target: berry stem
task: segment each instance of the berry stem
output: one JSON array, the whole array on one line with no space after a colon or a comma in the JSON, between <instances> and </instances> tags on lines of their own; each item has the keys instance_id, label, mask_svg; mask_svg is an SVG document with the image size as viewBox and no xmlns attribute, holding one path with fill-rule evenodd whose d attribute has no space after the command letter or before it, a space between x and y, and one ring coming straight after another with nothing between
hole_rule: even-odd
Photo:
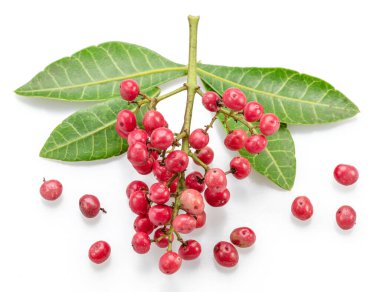
<instances>
[{"instance_id":1,"label":"berry stem","mask_svg":"<svg viewBox=\"0 0 380 292\"><path fill-rule=\"evenodd\" d=\"M206 172L210 169L209 168L204 162L200 160L196 154L190 151L189 150L189 154L188 155L192 158L194 162L198 163Z\"/></svg>"},{"instance_id":2,"label":"berry stem","mask_svg":"<svg viewBox=\"0 0 380 292\"><path fill-rule=\"evenodd\" d=\"M199 88L197 81L197 75L196 71L197 63L197 30L198 26L199 18L198 16L190 16L188 17L190 37L189 38L189 50L188 73L187 83L184 85L187 90L187 100L184 118L184 121L181 132L179 135L183 135L182 140L182 145L181 149L190 156L188 133L190 133L193 105L196 92ZM172 251L172 242L171 237L174 231L174 227L172 223L174 219L178 214L179 210L181 206L180 199L181 190L183 190L185 186L185 175L183 171L179 176L179 181L175 198L172 215L170 222L170 227L168 231L169 244L167 250L168 251Z\"/></svg>"},{"instance_id":3,"label":"berry stem","mask_svg":"<svg viewBox=\"0 0 380 292\"><path fill-rule=\"evenodd\" d=\"M251 133L256 133L255 126L249 122L246 121L244 117L231 111L224 108L221 108L217 111L220 113L224 114L225 117L228 117L226 116L233 118L234 120L239 122L243 124L248 128ZM227 118L225 121L227 126Z\"/></svg>"},{"instance_id":4,"label":"berry stem","mask_svg":"<svg viewBox=\"0 0 380 292\"><path fill-rule=\"evenodd\" d=\"M209 124L205 126L205 132L206 132L211 128L212 128L214 123L217 119L217 113L216 113L213 118L212 118L210 123Z\"/></svg>"}]
</instances>

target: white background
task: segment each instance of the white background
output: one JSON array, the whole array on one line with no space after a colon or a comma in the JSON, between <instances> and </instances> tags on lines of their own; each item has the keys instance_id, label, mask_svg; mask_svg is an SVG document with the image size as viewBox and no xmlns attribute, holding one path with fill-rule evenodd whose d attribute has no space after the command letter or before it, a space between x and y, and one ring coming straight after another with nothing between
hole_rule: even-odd
<instances>
[{"instance_id":1,"label":"white background","mask_svg":"<svg viewBox=\"0 0 380 292\"><path fill-rule=\"evenodd\" d=\"M115 291L202 291L206 290L225 291L243 290L248 291L379 291L378 268L380 257L378 167L379 80L380 52L379 31L380 23L378 1L160 1L15 1L0 3L0 97L1 152L0 231L0 291ZM51 62L85 47L107 41L118 40L139 44L152 49L175 61L186 63L188 34L187 17L190 13L200 15L198 58L204 63L244 66L286 67L317 76L330 82L355 102L362 111L355 118L331 125L291 126L296 148L298 174L294 188L289 192L280 189L255 172L250 179L242 182L230 179L231 199L226 207L219 209L208 208L208 223L206 227L193 233L193 237L202 243L203 251L201 258L193 262L184 262L180 271L169 278L158 271L158 259L162 251L154 247L149 254L141 256L132 251L130 241L133 234L132 222L134 217L129 210L124 191L128 182L138 178L124 157L89 163L62 163L38 158L39 150L55 125L77 109L88 105L15 96L13 90L25 83ZM245 225L252 227L258 236L255 248L240 251L240 261L237 268L228 271L215 265L211 249L217 241L226 240L233 228ZM83 219L77 207L79 197L86 193L97 194L109 213L92 221ZM310 222L300 223L290 216L290 204L297 195L308 195L314 204L315 214ZM332 170L339 163L353 163L360 171L360 179L354 187L342 187L333 181ZM44 202L39 195L39 187L43 176L62 180L64 187L63 197L53 204ZM108 240L112 247L112 255L107 263L96 267L87 258L88 247L98 239ZM357 211L357 224L353 230L343 233L335 224L335 210L343 204L351 204ZM212 131L212 146L217 150L216 165L226 168L233 154L222 147L223 132L219 126ZM174 101L164 102L161 108L171 125L179 125L183 114L178 110L186 99L183 95ZM193 127L203 126L211 116L201 108L199 98L196 102Z\"/></svg>"}]
</instances>

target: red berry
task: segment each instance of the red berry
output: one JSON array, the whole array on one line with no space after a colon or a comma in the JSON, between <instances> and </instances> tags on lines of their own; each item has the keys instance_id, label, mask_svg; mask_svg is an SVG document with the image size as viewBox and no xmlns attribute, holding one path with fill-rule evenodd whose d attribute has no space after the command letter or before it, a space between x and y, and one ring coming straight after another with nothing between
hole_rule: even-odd
<instances>
[{"instance_id":1,"label":"red berry","mask_svg":"<svg viewBox=\"0 0 380 292\"><path fill-rule=\"evenodd\" d=\"M354 209L352 207L348 206L343 206L339 208L336 213L336 221L338 225L341 229L346 230L350 229L355 225L356 221L356 213Z\"/></svg>"},{"instance_id":2,"label":"red berry","mask_svg":"<svg viewBox=\"0 0 380 292\"><path fill-rule=\"evenodd\" d=\"M225 188L226 190L227 183L227 179L225 174L224 171L218 168L213 168L209 170L208 170L205 176L205 183L207 187L211 190L215 192L222 192Z\"/></svg>"},{"instance_id":3,"label":"red berry","mask_svg":"<svg viewBox=\"0 0 380 292\"><path fill-rule=\"evenodd\" d=\"M137 128L129 133L128 136L128 145L132 145L136 143L136 142L140 142L144 144L146 144L146 143L148 139L148 135L146 131L141 129L139 129Z\"/></svg>"},{"instance_id":4,"label":"red berry","mask_svg":"<svg viewBox=\"0 0 380 292\"><path fill-rule=\"evenodd\" d=\"M212 112L214 112L218 111L218 106L221 101L221 100L218 94L214 92L210 91L209 92L205 92L202 97L202 103L206 109Z\"/></svg>"},{"instance_id":5,"label":"red berry","mask_svg":"<svg viewBox=\"0 0 380 292\"><path fill-rule=\"evenodd\" d=\"M207 132L204 131L206 130L200 129L196 129L190 134L189 139L189 143L191 147L197 150L199 150L205 147L206 147L209 142L209 136Z\"/></svg>"},{"instance_id":6,"label":"red berry","mask_svg":"<svg viewBox=\"0 0 380 292\"><path fill-rule=\"evenodd\" d=\"M147 191L149 189L147 185L143 182L138 180L135 180L128 184L126 191L126 192L128 199L129 199L132 193L136 191L142 190L143 192L144 190Z\"/></svg>"},{"instance_id":7,"label":"red berry","mask_svg":"<svg viewBox=\"0 0 380 292\"><path fill-rule=\"evenodd\" d=\"M179 248L178 253L184 261L185 260L193 260L197 258L198 258L201 253L201 246L198 241L192 240L186 240Z\"/></svg>"},{"instance_id":8,"label":"red berry","mask_svg":"<svg viewBox=\"0 0 380 292\"><path fill-rule=\"evenodd\" d=\"M140 142L136 142L136 143L129 146L127 153L127 157L130 162L135 166L141 166L146 165L147 162L149 157L149 153L146 145Z\"/></svg>"},{"instance_id":9,"label":"red berry","mask_svg":"<svg viewBox=\"0 0 380 292\"><path fill-rule=\"evenodd\" d=\"M122 130L118 123L116 123L115 126L116 131L119 136L124 139L127 139L129 135L129 132L124 132L123 128Z\"/></svg>"},{"instance_id":10,"label":"red berry","mask_svg":"<svg viewBox=\"0 0 380 292\"><path fill-rule=\"evenodd\" d=\"M243 179L247 177L250 174L251 168L250 162L245 158L240 156L237 156L232 159L230 163L230 166L233 176L238 179Z\"/></svg>"},{"instance_id":11,"label":"red berry","mask_svg":"<svg viewBox=\"0 0 380 292\"><path fill-rule=\"evenodd\" d=\"M83 196L79 199L79 204L80 210L84 216L88 218L92 218L96 217L101 209L100 207L100 203L97 197L93 195L88 194Z\"/></svg>"},{"instance_id":12,"label":"red berry","mask_svg":"<svg viewBox=\"0 0 380 292\"><path fill-rule=\"evenodd\" d=\"M188 165L189 161L188 155L183 151L179 150L174 150L168 155L165 161L166 165L166 167L169 171L174 173L179 172L185 171Z\"/></svg>"},{"instance_id":13,"label":"red berry","mask_svg":"<svg viewBox=\"0 0 380 292\"><path fill-rule=\"evenodd\" d=\"M353 166L344 164L339 164L334 170L334 176L337 182L341 184L346 186L354 184L358 179L359 178L359 174L357 169Z\"/></svg>"},{"instance_id":14,"label":"red berry","mask_svg":"<svg viewBox=\"0 0 380 292\"><path fill-rule=\"evenodd\" d=\"M146 175L152 172L153 168L154 161L155 161L153 157L149 157L145 164L141 165L132 165L137 172L142 175Z\"/></svg>"},{"instance_id":15,"label":"red berry","mask_svg":"<svg viewBox=\"0 0 380 292\"><path fill-rule=\"evenodd\" d=\"M151 244L151 242L148 234L144 232L138 232L133 236L132 241L132 246L136 253L143 254L149 252Z\"/></svg>"},{"instance_id":16,"label":"red berry","mask_svg":"<svg viewBox=\"0 0 380 292\"><path fill-rule=\"evenodd\" d=\"M278 117L275 114L271 113L267 113L269 114L265 114L261 117L259 125L260 130L263 135L266 136L272 135L278 131L280 127L280 121Z\"/></svg>"},{"instance_id":17,"label":"red berry","mask_svg":"<svg viewBox=\"0 0 380 292\"><path fill-rule=\"evenodd\" d=\"M247 139L245 144L245 148L249 153L254 154L254 153L257 154L262 152L263 151L264 151L268 144L267 138L265 136L261 135L252 135Z\"/></svg>"},{"instance_id":18,"label":"red berry","mask_svg":"<svg viewBox=\"0 0 380 292\"><path fill-rule=\"evenodd\" d=\"M202 195L196 190L192 189L186 189L181 193L180 200L181 205L182 209L192 215L198 215L203 213L204 209L204 203Z\"/></svg>"},{"instance_id":19,"label":"red berry","mask_svg":"<svg viewBox=\"0 0 380 292\"><path fill-rule=\"evenodd\" d=\"M230 193L228 189L224 189L224 190L220 192L216 192L211 190L208 188L207 187L204 193L205 199L208 204L213 207L219 207L223 206L228 203L228 202L230 198Z\"/></svg>"},{"instance_id":20,"label":"red berry","mask_svg":"<svg viewBox=\"0 0 380 292\"><path fill-rule=\"evenodd\" d=\"M43 198L47 200L52 201L57 199L61 196L63 187L62 188L62 184L57 180L51 180L45 181L45 178L40 188L40 193Z\"/></svg>"},{"instance_id":21,"label":"red berry","mask_svg":"<svg viewBox=\"0 0 380 292\"><path fill-rule=\"evenodd\" d=\"M207 217L205 212L203 211L202 213L195 216L196 218L196 228L201 228L205 225L206 221L206 217Z\"/></svg>"},{"instance_id":22,"label":"red berry","mask_svg":"<svg viewBox=\"0 0 380 292\"><path fill-rule=\"evenodd\" d=\"M163 183L157 182L159 183L155 183L150 187L150 191L148 196L150 200L157 204L164 204L169 201L170 197L170 191L168 187Z\"/></svg>"},{"instance_id":23,"label":"red berry","mask_svg":"<svg viewBox=\"0 0 380 292\"><path fill-rule=\"evenodd\" d=\"M151 157L152 157L156 160L158 159L159 155L159 153L155 150L154 149L151 144L152 143L147 143L147 147Z\"/></svg>"},{"instance_id":24,"label":"red berry","mask_svg":"<svg viewBox=\"0 0 380 292\"><path fill-rule=\"evenodd\" d=\"M296 198L295 198L292 204L291 209L292 212L295 217L301 220L308 220L313 214L313 208L312 204L309 199L305 196L300 196Z\"/></svg>"},{"instance_id":25,"label":"red berry","mask_svg":"<svg viewBox=\"0 0 380 292\"><path fill-rule=\"evenodd\" d=\"M147 234L151 234L153 231L155 227L150 221L148 217L145 215L140 215L138 216L137 216L134 222L134 230L137 232L144 232Z\"/></svg>"},{"instance_id":26,"label":"red berry","mask_svg":"<svg viewBox=\"0 0 380 292\"><path fill-rule=\"evenodd\" d=\"M165 163L164 163L160 160L156 160L153 164L153 173L157 180L161 182L165 182L169 180L173 175L173 173L167 169Z\"/></svg>"},{"instance_id":27,"label":"red berry","mask_svg":"<svg viewBox=\"0 0 380 292\"><path fill-rule=\"evenodd\" d=\"M187 234L193 231L196 227L196 220L193 216L186 214L180 214L175 217L172 224L173 224L174 230L178 232L183 234Z\"/></svg>"},{"instance_id":28,"label":"red berry","mask_svg":"<svg viewBox=\"0 0 380 292\"><path fill-rule=\"evenodd\" d=\"M164 225L168 224L171 218L172 214L172 208L166 205L157 205L150 208L148 214L149 220L156 226Z\"/></svg>"},{"instance_id":29,"label":"red berry","mask_svg":"<svg viewBox=\"0 0 380 292\"><path fill-rule=\"evenodd\" d=\"M153 130L154 130L161 127L165 127L167 124L163 116L160 112L153 110L149 110L151 111L146 112L143 118L142 123L144 127L148 134L151 134Z\"/></svg>"},{"instance_id":30,"label":"red berry","mask_svg":"<svg viewBox=\"0 0 380 292\"><path fill-rule=\"evenodd\" d=\"M103 241L98 241L91 245L91 246L88 253L89 259L93 262L97 264L101 264L109 258L111 252L111 248L109 244L107 242Z\"/></svg>"},{"instance_id":31,"label":"red berry","mask_svg":"<svg viewBox=\"0 0 380 292\"><path fill-rule=\"evenodd\" d=\"M169 229L162 228L160 228L156 230L154 234L154 239L157 246L161 248L165 248L168 247L169 243L169 238L168 236L164 236L168 230ZM172 242L174 238L173 233L172 233L170 237L170 239ZM162 238L159 240L157 239Z\"/></svg>"},{"instance_id":32,"label":"red berry","mask_svg":"<svg viewBox=\"0 0 380 292\"><path fill-rule=\"evenodd\" d=\"M228 242L222 241L218 243L217 243L214 248L214 257L218 264L225 267L231 267L235 266L238 262L239 260L239 256L238 252L234 246L230 243Z\"/></svg>"},{"instance_id":33,"label":"red berry","mask_svg":"<svg viewBox=\"0 0 380 292\"><path fill-rule=\"evenodd\" d=\"M262 116L264 112L264 108L263 107L260 103L252 101L247 103L244 108L244 115L245 119L249 122L255 122L259 120Z\"/></svg>"},{"instance_id":34,"label":"red berry","mask_svg":"<svg viewBox=\"0 0 380 292\"><path fill-rule=\"evenodd\" d=\"M190 189L194 189L202 193L205 188L204 180L203 175L199 172L197 171L195 171L188 174L185 179L185 183L186 187Z\"/></svg>"},{"instance_id":35,"label":"red berry","mask_svg":"<svg viewBox=\"0 0 380 292\"><path fill-rule=\"evenodd\" d=\"M137 125L136 117L134 113L132 111L125 109L119 112L117 116L117 120L116 122L119 129L122 133L129 133L135 129Z\"/></svg>"},{"instance_id":36,"label":"red berry","mask_svg":"<svg viewBox=\"0 0 380 292\"><path fill-rule=\"evenodd\" d=\"M237 129L232 131L225 137L224 143L226 147L230 150L235 151L242 149L244 146L248 137L247 133L243 130L241 129Z\"/></svg>"},{"instance_id":37,"label":"red berry","mask_svg":"<svg viewBox=\"0 0 380 292\"><path fill-rule=\"evenodd\" d=\"M136 81L132 79L128 79L121 82L120 87L120 94L123 99L128 101L132 101L137 98L138 94L139 96L139 90L140 92L139 86Z\"/></svg>"},{"instance_id":38,"label":"red berry","mask_svg":"<svg viewBox=\"0 0 380 292\"><path fill-rule=\"evenodd\" d=\"M168 128L160 127L161 128L156 128L151 134L151 140L150 138L151 146L153 147L161 150L165 150L170 146L172 145L174 140L174 136L173 132L169 129Z\"/></svg>"},{"instance_id":39,"label":"red berry","mask_svg":"<svg viewBox=\"0 0 380 292\"><path fill-rule=\"evenodd\" d=\"M177 253L173 252L166 252L165 254L160 257L159 263L159 267L161 271L165 274L172 274L178 271L181 266L182 262L182 259Z\"/></svg>"},{"instance_id":40,"label":"red berry","mask_svg":"<svg viewBox=\"0 0 380 292\"><path fill-rule=\"evenodd\" d=\"M144 191L136 191L130 195L129 205L132 211L138 215L143 215L147 214L150 206L145 194Z\"/></svg>"},{"instance_id":41,"label":"red berry","mask_svg":"<svg viewBox=\"0 0 380 292\"><path fill-rule=\"evenodd\" d=\"M175 193L177 190L179 180L178 176L170 185L169 190L170 188L170 193Z\"/></svg>"},{"instance_id":42,"label":"red berry","mask_svg":"<svg viewBox=\"0 0 380 292\"><path fill-rule=\"evenodd\" d=\"M255 243L256 239L256 236L253 230L247 227L241 227L233 230L230 235L230 239L233 244L237 246L242 248L246 248L251 246Z\"/></svg>"},{"instance_id":43,"label":"red berry","mask_svg":"<svg viewBox=\"0 0 380 292\"><path fill-rule=\"evenodd\" d=\"M246 105L247 99L245 95L240 89L234 88L228 88L223 94L223 101L225 106L235 111L239 111L244 109L245 105Z\"/></svg>"},{"instance_id":44,"label":"red berry","mask_svg":"<svg viewBox=\"0 0 380 292\"><path fill-rule=\"evenodd\" d=\"M207 165L208 165L212 162L214 158L214 154L213 150L209 147L208 146L202 149L201 149L197 155L197 156L201 161ZM198 164L195 160L194 162L197 164Z\"/></svg>"}]
</instances>

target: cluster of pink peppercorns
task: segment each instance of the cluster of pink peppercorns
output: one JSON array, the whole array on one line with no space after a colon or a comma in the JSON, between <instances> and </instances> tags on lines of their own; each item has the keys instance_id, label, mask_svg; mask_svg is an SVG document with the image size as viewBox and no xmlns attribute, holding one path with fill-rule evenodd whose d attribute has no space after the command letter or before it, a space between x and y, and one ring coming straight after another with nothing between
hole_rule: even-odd
<instances>
[{"instance_id":1,"label":"cluster of pink peppercorns","mask_svg":"<svg viewBox=\"0 0 380 292\"><path fill-rule=\"evenodd\" d=\"M183 240L181 235L191 233L194 229L202 227L205 223L206 217L204 200L212 207L222 207L230 200L230 193L227 187L227 174L231 173L236 179L245 179L249 174L252 167L246 158L237 155L230 162L230 168L226 172L219 168L212 168L208 166L213 160L215 152L208 146L209 140L208 132L216 118L216 114L208 126L191 131L182 129L181 133L175 134L170 130L164 117L155 107L151 99L140 92L138 84L133 80L126 80L121 83L120 92L122 98L141 106L136 98L140 96L151 104L150 109L144 115L142 121L143 129L138 127L134 110L123 109L117 116L116 129L120 136L128 141L127 158L139 174L144 175L153 173L157 181L149 187L143 181L132 181L127 188L130 209L137 215L134 224L135 234L132 239L133 249L138 253L143 254L149 252L152 241L159 247L168 249L159 261L159 269L166 274L175 273L180 267L183 260L194 260L201 254L201 244L194 240ZM264 107L256 102L248 102L244 93L236 88L229 88L223 94L222 98L215 92L202 93L202 103L206 109L249 126L250 137L243 129L230 130L223 143L229 149L235 151L245 148L248 152L257 154L263 151L268 143L266 137L279 131L280 122L277 116L270 113L264 114ZM234 266L238 260L237 250L230 244L223 241L215 246L214 255L217 262L226 267ZM249 246L246 239L248 235L255 238L253 231L246 227L243 232L234 231L232 242L243 247ZM204 174L195 171L185 174L189 164L189 158L204 169ZM174 235L181 244L177 253L172 250ZM182 149L177 149L182 141ZM188 143L187 147L183 147L183 143ZM250 124L257 121L257 125Z\"/></svg>"},{"instance_id":2,"label":"cluster of pink peppercorns","mask_svg":"<svg viewBox=\"0 0 380 292\"><path fill-rule=\"evenodd\" d=\"M105 209L101 208L99 199L93 195L87 194L82 196L79 200L79 207L82 214L87 218L93 218L97 216L101 210L104 213L106 213ZM111 251L110 245L104 241L98 241L93 243L89 249L88 255L90 260L95 263L98 264L102 263L108 259L110 255ZM62 195L63 187L60 181L54 179L45 181L45 178L40 188L40 193L43 198L49 201L55 201Z\"/></svg>"},{"instance_id":3,"label":"cluster of pink peppercorns","mask_svg":"<svg viewBox=\"0 0 380 292\"><path fill-rule=\"evenodd\" d=\"M358 170L354 166L343 164L339 164L334 170L334 176L337 182L343 185L348 186L354 184L358 180L359 176ZM311 202L308 197L304 196L299 197L295 198L292 204L291 209L293 215L300 220L304 221L310 219L313 214L313 206ZM336 220L337 224L341 229L346 230L350 229L355 226L356 220L356 212L352 207L347 205L343 205L337 210L336 215Z\"/></svg>"}]
</instances>

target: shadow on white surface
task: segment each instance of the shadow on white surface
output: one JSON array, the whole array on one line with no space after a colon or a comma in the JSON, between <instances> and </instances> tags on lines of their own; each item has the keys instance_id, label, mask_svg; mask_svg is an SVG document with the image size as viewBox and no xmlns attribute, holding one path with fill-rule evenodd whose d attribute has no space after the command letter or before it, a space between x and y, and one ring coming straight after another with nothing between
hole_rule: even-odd
<instances>
[{"instance_id":1,"label":"shadow on white surface","mask_svg":"<svg viewBox=\"0 0 380 292\"><path fill-rule=\"evenodd\" d=\"M306 228L311 225L312 221L312 218L309 219L304 221L302 220L297 219L290 211L290 218L293 224L298 227L301 228Z\"/></svg>"},{"instance_id":2,"label":"shadow on white surface","mask_svg":"<svg viewBox=\"0 0 380 292\"><path fill-rule=\"evenodd\" d=\"M41 200L43 204L49 208L57 208L62 205L63 197L65 196L61 195L57 200L52 201L46 200L41 197Z\"/></svg>"},{"instance_id":3,"label":"shadow on white surface","mask_svg":"<svg viewBox=\"0 0 380 292\"><path fill-rule=\"evenodd\" d=\"M85 222L86 225L90 226L94 226L98 224L101 219L101 218L103 215L101 211L100 211L98 215L96 217L92 218L87 218L84 216L83 216L81 212L78 212L80 217L81 217L83 222ZM79 210L79 205L78 208Z\"/></svg>"},{"instance_id":4,"label":"shadow on white surface","mask_svg":"<svg viewBox=\"0 0 380 292\"><path fill-rule=\"evenodd\" d=\"M218 271L219 272L223 274L231 274L235 273L238 269L239 264L238 264L235 266L231 268L224 267L220 265L214 260L214 265L215 267Z\"/></svg>"},{"instance_id":5,"label":"shadow on white surface","mask_svg":"<svg viewBox=\"0 0 380 292\"><path fill-rule=\"evenodd\" d=\"M100 264L96 264L90 261L89 262L89 263L94 271L102 271L108 268L110 265L112 261L112 250L111 252L111 256L104 262Z\"/></svg>"}]
</instances>

